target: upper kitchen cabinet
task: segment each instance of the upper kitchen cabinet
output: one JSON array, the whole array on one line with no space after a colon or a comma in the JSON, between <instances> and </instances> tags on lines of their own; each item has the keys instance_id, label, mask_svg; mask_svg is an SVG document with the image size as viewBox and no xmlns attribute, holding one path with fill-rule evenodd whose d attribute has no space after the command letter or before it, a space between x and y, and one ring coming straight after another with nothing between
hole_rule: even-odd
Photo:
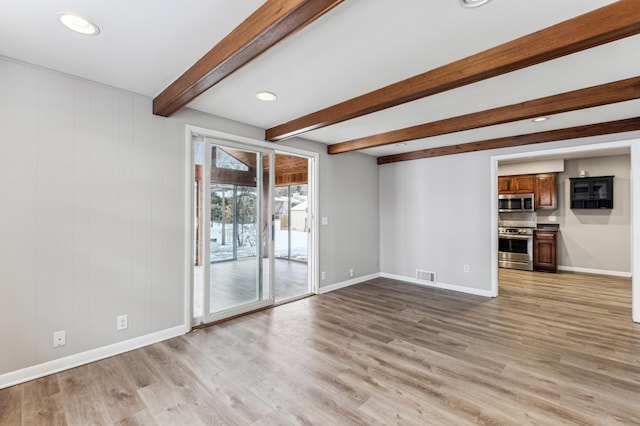
<instances>
[{"instance_id":1,"label":"upper kitchen cabinet","mask_svg":"<svg viewBox=\"0 0 640 426\"><path fill-rule=\"evenodd\" d=\"M498 179L498 188L499 194L503 194L510 193L511 177L509 176L499 176Z\"/></svg>"},{"instance_id":2,"label":"upper kitchen cabinet","mask_svg":"<svg viewBox=\"0 0 640 426\"><path fill-rule=\"evenodd\" d=\"M513 176L500 176L498 179L498 188L500 194L508 194L529 193L533 193L535 185L534 175L517 175Z\"/></svg>"},{"instance_id":3,"label":"upper kitchen cabinet","mask_svg":"<svg viewBox=\"0 0 640 426\"><path fill-rule=\"evenodd\" d=\"M545 174L539 174L535 176L535 201L534 205L536 210L555 210L557 207L556 173L547 173Z\"/></svg>"},{"instance_id":4,"label":"upper kitchen cabinet","mask_svg":"<svg viewBox=\"0 0 640 426\"><path fill-rule=\"evenodd\" d=\"M614 176L602 176L600 177L592 177L570 178L570 185L571 209L613 209L613 180Z\"/></svg>"},{"instance_id":5,"label":"upper kitchen cabinet","mask_svg":"<svg viewBox=\"0 0 640 426\"><path fill-rule=\"evenodd\" d=\"M557 173L547 173L543 174L537 174L502 176L498 176L498 188L499 194L509 194L534 193L535 198L534 205L536 210L555 210L557 207L557 194L556 187Z\"/></svg>"}]
</instances>

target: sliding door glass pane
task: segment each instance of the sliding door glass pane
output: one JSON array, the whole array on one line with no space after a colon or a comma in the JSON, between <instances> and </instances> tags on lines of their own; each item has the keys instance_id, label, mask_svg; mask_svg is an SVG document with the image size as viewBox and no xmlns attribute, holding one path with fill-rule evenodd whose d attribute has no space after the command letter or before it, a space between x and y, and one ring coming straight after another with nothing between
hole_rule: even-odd
<instances>
[{"instance_id":1,"label":"sliding door glass pane","mask_svg":"<svg viewBox=\"0 0 640 426\"><path fill-rule=\"evenodd\" d=\"M309 223L308 216L307 185L292 185L290 188L290 219L290 246L289 259L303 262L307 262Z\"/></svg>"},{"instance_id":2,"label":"sliding door glass pane","mask_svg":"<svg viewBox=\"0 0 640 426\"><path fill-rule=\"evenodd\" d=\"M216 313L260 301L263 296L261 270L262 254L260 233L262 173L257 173L262 163L260 153L239 149L213 145L211 153L211 220L210 245L211 249L209 283L209 314Z\"/></svg>"},{"instance_id":3,"label":"sliding door glass pane","mask_svg":"<svg viewBox=\"0 0 640 426\"><path fill-rule=\"evenodd\" d=\"M234 185L226 184L211 182L211 204L210 227L210 261L215 262L232 260L236 258L236 249L234 235L235 220L236 216L235 197L235 190Z\"/></svg>"},{"instance_id":4,"label":"sliding door glass pane","mask_svg":"<svg viewBox=\"0 0 640 426\"><path fill-rule=\"evenodd\" d=\"M275 195L274 197L275 233L275 254L276 258L285 259L289 259L289 207L290 203L289 196L289 186L282 187L276 187L274 191Z\"/></svg>"}]
</instances>

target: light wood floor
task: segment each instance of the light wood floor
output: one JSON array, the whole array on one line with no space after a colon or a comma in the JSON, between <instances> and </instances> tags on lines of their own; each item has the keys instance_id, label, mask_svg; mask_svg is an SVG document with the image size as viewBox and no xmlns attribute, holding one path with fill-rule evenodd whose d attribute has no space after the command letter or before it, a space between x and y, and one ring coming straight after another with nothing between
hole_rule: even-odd
<instances>
[{"instance_id":1,"label":"light wood floor","mask_svg":"<svg viewBox=\"0 0 640 426\"><path fill-rule=\"evenodd\" d=\"M280 302L309 293L308 278L308 265L306 262L292 261L281 259L275 259L275 302Z\"/></svg>"},{"instance_id":2,"label":"light wood floor","mask_svg":"<svg viewBox=\"0 0 640 426\"><path fill-rule=\"evenodd\" d=\"M465 424L551 425L566 424L605 425L640 424L640 325L631 322L631 280L561 273L550 274L500 270L500 298L490 299L380 279L263 311L132 352L0 391L0 425L68 424L259 425L316 424L320 425Z\"/></svg>"},{"instance_id":3,"label":"light wood floor","mask_svg":"<svg viewBox=\"0 0 640 426\"><path fill-rule=\"evenodd\" d=\"M212 286L210 295L211 299L210 304L213 313L246 303L255 302L257 298L256 273L257 267L255 258L236 261L215 263L211 265L211 278L216 283ZM275 301L278 302L300 296L308 293L307 264L301 262L279 259L275 259ZM264 271L268 271L268 262L264 261ZM264 273L268 276L268 272Z\"/></svg>"}]
</instances>

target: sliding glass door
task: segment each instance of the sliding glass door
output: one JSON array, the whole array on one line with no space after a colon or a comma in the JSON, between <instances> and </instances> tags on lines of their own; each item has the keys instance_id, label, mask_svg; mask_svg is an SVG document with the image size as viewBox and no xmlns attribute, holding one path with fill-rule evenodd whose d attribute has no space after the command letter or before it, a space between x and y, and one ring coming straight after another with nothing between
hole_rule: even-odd
<instances>
[{"instance_id":1,"label":"sliding glass door","mask_svg":"<svg viewBox=\"0 0 640 426\"><path fill-rule=\"evenodd\" d=\"M270 203L270 189L273 185L269 170L273 170L274 155L271 151L228 142L205 139L203 143L204 160L201 186L204 196L201 222L207 225L201 226L200 239L207 244L201 245L204 252L201 277L202 302L197 306L202 312L202 322L206 323L270 305L273 301L270 273L272 269L272 245Z\"/></svg>"},{"instance_id":2,"label":"sliding glass door","mask_svg":"<svg viewBox=\"0 0 640 426\"><path fill-rule=\"evenodd\" d=\"M313 185L310 180L314 166L313 157L303 154L293 155L273 150L267 145L254 145L193 134L193 240L193 324L208 323L286 301L297 299L313 292L313 278L317 271L312 261L317 252L314 241L313 207L315 203Z\"/></svg>"}]
</instances>

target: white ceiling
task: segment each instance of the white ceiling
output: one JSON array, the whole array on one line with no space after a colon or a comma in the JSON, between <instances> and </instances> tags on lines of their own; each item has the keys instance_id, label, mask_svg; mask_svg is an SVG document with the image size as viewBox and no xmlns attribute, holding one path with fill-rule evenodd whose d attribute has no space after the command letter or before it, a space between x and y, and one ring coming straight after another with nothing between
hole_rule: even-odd
<instances>
[{"instance_id":1,"label":"white ceiling","mask_svg":"<svg viewBox=\"0 0 640 426\"><path fill-rule=\"evenodd\" d=\"M331 11L262 55L190 103L191 108L257 126L265 129L459 59L609 4L613 0L493 0L483 7L471 9L461 7L458 0L346 0ZM0 55L154 97L264 2L257 0L172 0L93 0L0 0ZM305 138L329 144L382 132L640 75L640 36L635 36L488 80L304 134ZM384 155L427 148L639 116L640 100L557 115L547 122L535 124L528 120L414 141L403 147L393 145L364 150L371 155ZM98 37L80 36L66 29L56 19L57 12L79 13L93 20L102 29ZM259 90L274 91L278 96L277 102L265 103L254 98Z\"/></svg>"}]
</instances>

